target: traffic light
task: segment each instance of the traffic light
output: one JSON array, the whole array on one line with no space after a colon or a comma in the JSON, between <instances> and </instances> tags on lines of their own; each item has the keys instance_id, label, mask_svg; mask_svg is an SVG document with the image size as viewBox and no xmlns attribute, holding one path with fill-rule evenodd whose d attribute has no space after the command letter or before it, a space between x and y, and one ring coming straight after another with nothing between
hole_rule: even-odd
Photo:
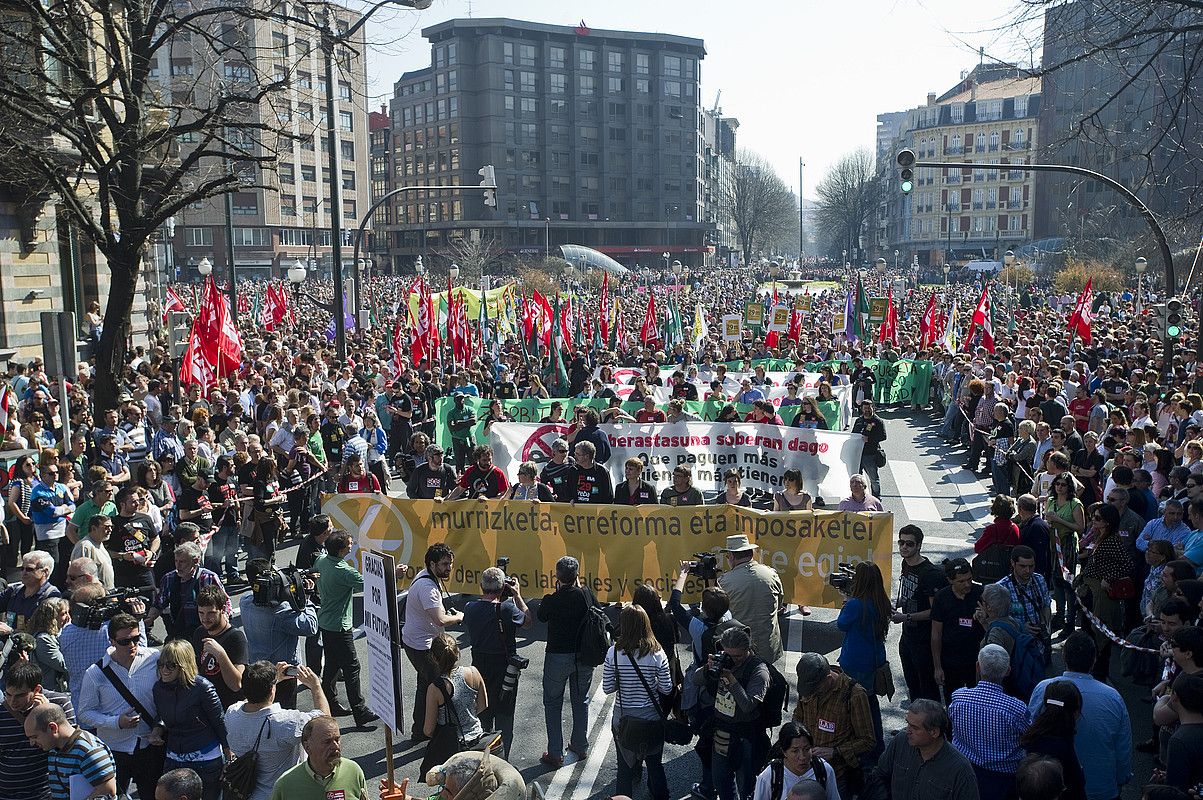
<instances>
[{"instance_id":1,"label":"traffic light","mask_svg":"<svg viewBox=\"0 0 1203 800\"><path fill-rule=\"evenodd\" d=\"M911 193L914 187L914 177L912 168L916 160L914 152L909 149L903 149L898 153L897 162L900 168L900 187L903 194L907 194Z\"/></svg>"},{"instance_id":2,"label":"traffic light","mask_svg":"<svg viewBox=\"0 0 1203 800\"><path fill-rule=\"evenodd\" d=\"M484 205L495 208L497 206L496 191L496 183L495 170L493 165L487 165L478 170L478 173L482 178L480 185L484 190Z\"/></svg>"},{"instance_id":3,"label":"traffic light","mask_svg":"<svg viewBox=\"0 0 1203 800\"><path fill-rule=\"evenodd\" d=\"M1165 317L1164 332L1167 337L1172 338L1176 338L1182 335L1183 329L1183 303L1181 299L1177 297L1168 298L1164 307Z\"/></svg>"}]
</instances>

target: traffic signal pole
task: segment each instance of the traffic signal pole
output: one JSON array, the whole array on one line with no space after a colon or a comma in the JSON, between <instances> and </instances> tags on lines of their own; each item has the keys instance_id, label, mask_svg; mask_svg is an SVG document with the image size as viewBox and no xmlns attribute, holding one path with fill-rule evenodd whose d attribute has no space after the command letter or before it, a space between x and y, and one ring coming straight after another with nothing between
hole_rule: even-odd
<instances>
[{"instance_id":1,"label":"traffic signal pole","mask_svg":"<svg viewBox=\"0 0 1203 800\"><path fill-rule=\"evenodd\" d=\"M913 150L905 149L898 153L897 163L904 172L915 168L948 168L952 169L975 168L998 170L1005 166L1008 170L1031 172L1056 172L1074 174L1088 177L1112 188L1137 209L1145 220L1158 244L1163 260L1167 298L1176 295L1176 281L1171 249L1159 222L1144 202L1126 187L1114 179L1098 172L1077 166L1044 164L995 164L970 162L917 161ZM1197 318L1197 354L1203 360L1203 315ZM1167 371L1172 358L1173 339L1166 334L1163 343ZM1203 299L1197 310L1203 313Z\"/></svg>"}]
</instances>

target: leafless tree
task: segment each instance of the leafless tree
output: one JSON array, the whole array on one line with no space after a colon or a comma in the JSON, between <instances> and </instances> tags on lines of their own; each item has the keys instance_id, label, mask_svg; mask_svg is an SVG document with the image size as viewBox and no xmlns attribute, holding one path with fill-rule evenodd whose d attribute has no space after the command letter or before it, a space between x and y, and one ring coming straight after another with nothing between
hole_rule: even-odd
<instances>
[{"instance_id":1,"label":"leafless tree","mask_svg":"<svg viewBox=\"0 0 1203 800\"><path fill-rule=\"evenodd\" d=\"M749 264L756 249L768 246L796 228L798 221L797 201L793 193L767 160L752 151L742 150L738 153L734 176L721 201L725 211L735 223L737 236L745 263Z\"/></svg>"},{"instance_id":2,"label":"leafless tree","mask_svg":"<svg viewBox=\"0 0 1203 800\"><path fill-rule=\"evenodd\" d=\"M850 256L857 252L863 232L881 198L881 185L876 173L874 156L868 148L862 148L841 157L817 186L816 228L820 239L825 245L826 255L834 255L846 249Z\"/></svg>"},{"instance_id":3,"label":"leafless tree","mask_svg":"<svg viewBox=\"0 0 1203 800\"><path fill-rule=\"evenodd\" d=\"M107 260L111 279L96 367L96 400L101 409L115 406L117 378L123 369L138 274L148 243L163 223L189 206L243 187L279 188L274 169L279 151L319 134L312 115L296 117L289 99L295 66L314 44L330 43L338 70L364 69L354 43L337 38L357 16L340 7L279 0L242 0L224 5L213 0L126 0L117 6L104 0L5 0L0 16L0 188L38 210L49 199ZM286 27L298 32L291 50L271 34Z\"/></svg>"},{"instance_id":4,"label":"leafless tree","mask_svg":"<svg viewBox=\"0 0 1203 800\"><path fill-rule=\"evenodd\" d=\"M482 276L489 271L489 267L497 262L502 253L502 247L497 238L491 234L482 235L465 235L452 238L446 246L439 249L436 254L451 263L459 264L460 270L460 282L468 286L479 286Z\"/></svg>"}]
</instances>

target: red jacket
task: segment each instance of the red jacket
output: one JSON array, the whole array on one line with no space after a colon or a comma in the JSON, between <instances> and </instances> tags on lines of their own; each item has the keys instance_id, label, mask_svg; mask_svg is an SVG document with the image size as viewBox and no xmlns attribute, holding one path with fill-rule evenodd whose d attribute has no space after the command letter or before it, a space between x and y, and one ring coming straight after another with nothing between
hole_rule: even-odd
<instances>
[{"instance_id":1,"label":"red jacket","mask_svg":"<svg viewBox=\"0 0 1203 800\"><path fill-rule=\"evenodd\" d=\"M1020 544L1019 527L1010 518L996 518L993 523L988 526L974 546L975 553L981 553L992 546L999 544L1007 546L1014 546Z\"/></svg>"}]
</instances>

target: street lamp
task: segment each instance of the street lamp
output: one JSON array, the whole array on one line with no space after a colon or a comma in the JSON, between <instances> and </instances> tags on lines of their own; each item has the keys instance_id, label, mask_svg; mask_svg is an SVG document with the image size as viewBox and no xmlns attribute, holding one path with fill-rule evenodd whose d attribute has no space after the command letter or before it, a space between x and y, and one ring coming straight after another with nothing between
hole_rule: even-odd
<instances>
[{"instance_id":1,"label":"street lamp","mask_svg":"<svg viewBox=\"0 0 1203 800\"><path fill-rule=\"evenodd\" d=\"M670 267L670 253L666 251L662 253L662 257L664 260L665 268L667 271Z\"/></svg>"},{"instance_id":2,"label":"street lamp","mask_svg":"<svg viewBox=\"0 0 1203 800\"><path fill-rule=\"evenodd\" d=\"M1143 274L1147 271L1148 261L1142 256L1135 260L1135 267L1138 277L1138 282L1136 302L1135 306L1138 314L1142 309Z\"/></svg>"},{"instance_id":3,"label":"street lamp","mask_svg":"<svg viewBox=\"0 0 1203 800\"><path fill-rule=\"evenodd\" d=\"M842 260L844 263L844 269L848 269L850 265L849 264L847 259L847 255L848 251L844 248L842 251Z\"/></svg>"},{"instance_id":4,"label":"street lamp","mask_svg":"<svg viewBox=\"0 0 1203 800\"><path fill-rule=\"evenodd\" d=\"M197 271L203 277L201 278L208 277L212 272L212 263L207 257L201 259L197 266Z\"/></svg>"},{"instance_id":5,"label":"street lamp","mask_svg":"<svg viewBox=\"0 0 1203 800\"><path fill-rule=\"evenodd\" d=\"M945 262L943 265L944 285L946 289L949 281L950 267L949 263Z\"/></svg>"},{"instance_id":6,"label":"street lamp","mask_svg":"<svg viewBox=\"0 0 1203 800\"><path fill-rule=\"evenodd\" d=\"M894 250L895 266L895 270L898 271L900 251L897 249Z\"/></svg>"},{"instance_id":7,"label":"street lamp","mask_svg":"<svg viewBox=\"0 0 1203 800\"><path fill-rule=\"evenodd\" d=\"M303 297L318 308L332 314L341 311L340 304L337 299L339 295L336 286L335 299L328 303L323 302L301 290L301 284L307 279L307 270L304 262L298 259L287 272L287 277L292 286L295 304L299 309L299 299ZM340 322L336 320L336 329Z\"/></svg>"},{"instance_id":8,"label":"street lamp","mask_svg":"<svg viewBox=\"0 0 1203 800\"><path fill-rule=\"evenodd\" d=\"M452 263L449 270L449 274L451 279L453 283L458 279L460 272L460 268L458 264Z\"/></svg>"},{"instance_id":9,"label":"street lamp","mask_svg":"<svg viewBox=\"0 0 1203 800\"><path fill-rule=\"evenodd\" d=\"M414 266L415 274L420 277L424 275L425 269L422 256L420 254L416 256Z\"/></svg>"},{"instance_id":10,"label":"street lamp","mask_svg":"<svg viewBox=\"0 0 1203 800\"><path fill-rule=\"evenodd\" d=\"M342 247L342 213L341 151L336 104L338 86L334 71L335 50L353 39L377 11L388 5L396 5L418 10L429 8L433 0L385 0L374 5L344 32L334 32L334 13L328 7L320 29L320 46L322 51L326 92L325 106L326 116L327 160L330 177L329 210L330 214L332 271L334 287L333 310L335 326L335 347L337 360L343 363L347 361L346 334L344 314Z\"/></svg>"}]
</instances>

